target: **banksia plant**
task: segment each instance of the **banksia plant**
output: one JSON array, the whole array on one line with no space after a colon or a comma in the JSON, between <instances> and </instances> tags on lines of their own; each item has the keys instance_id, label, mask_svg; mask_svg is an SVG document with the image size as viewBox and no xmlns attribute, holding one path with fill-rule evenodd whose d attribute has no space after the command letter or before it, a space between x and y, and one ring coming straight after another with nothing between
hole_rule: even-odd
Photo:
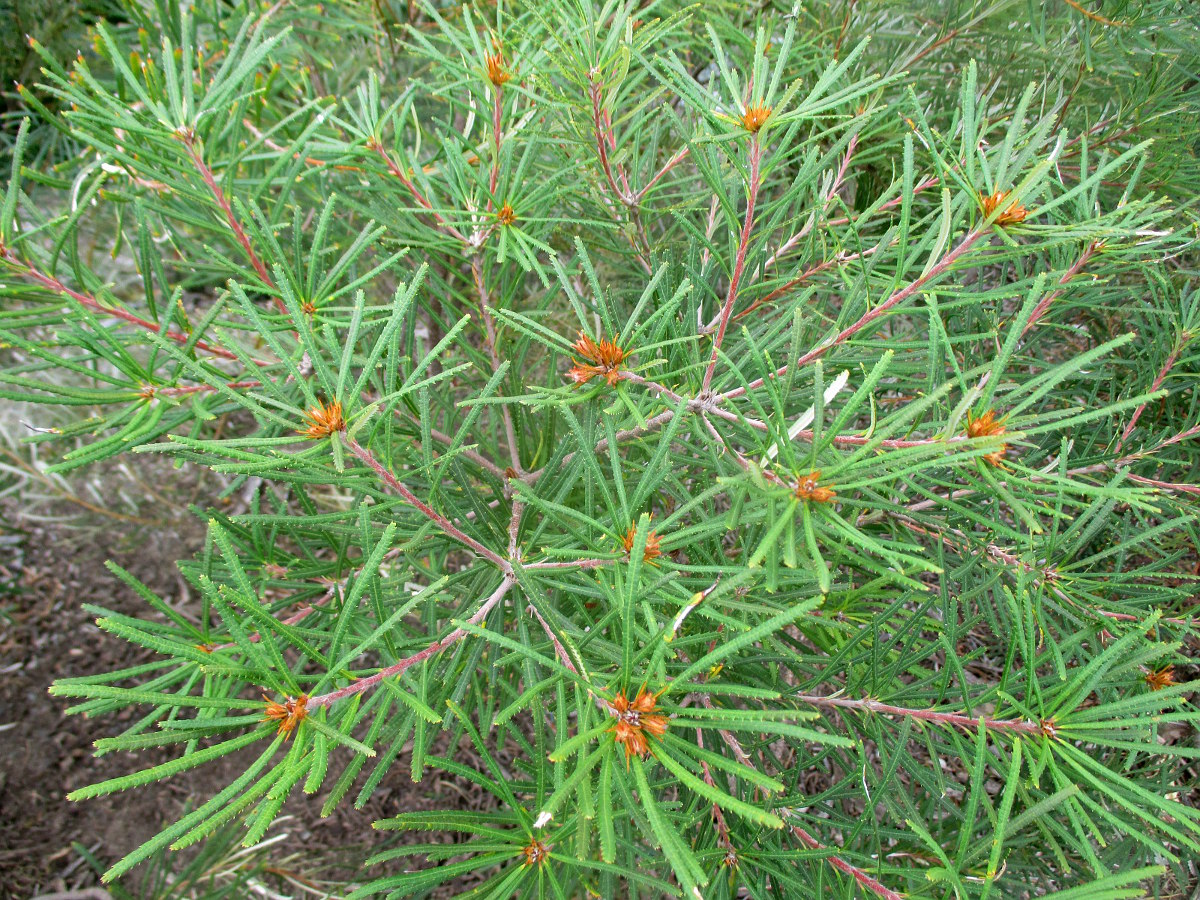
<instances>
[{"instance_id":1,"label":"banksia plant","mask_svg":"<svg viewBox=\"0 0 1200 900\"><path fill-rule=\"evenodd\" d=\"M1195 146L1195 36L1175 4L1151 2L1104 12L1095 4L675 4L542 0L518 6L294 1L290 3L128 3L67 66L45 52L38 90L24 102L75 151L43 162L19 127L0 215L0 396L47 405L27 438L55 455L54 473L149 453L220 472L250 505L236 514L212 497L205 550L176 564L195 601L186 611L113 566L113 576L146 601L143 617L93 608L100 628L153 654L152 662L53 686L90 717L121 715L98 752L172 748L173 759L73 792L76 800L154 783L242 750L235 777L106 873L116 879L167 847L183 849L236 824L254 845L288 802L361 806L394 779L463 778L478 794L470 810L400 811L363 829L455 832L454 842L385 845L351 896L640 897L1110 898L1187 895L1200 842L1194 770L1198 462Z\"/></svg>"}]
</instances>

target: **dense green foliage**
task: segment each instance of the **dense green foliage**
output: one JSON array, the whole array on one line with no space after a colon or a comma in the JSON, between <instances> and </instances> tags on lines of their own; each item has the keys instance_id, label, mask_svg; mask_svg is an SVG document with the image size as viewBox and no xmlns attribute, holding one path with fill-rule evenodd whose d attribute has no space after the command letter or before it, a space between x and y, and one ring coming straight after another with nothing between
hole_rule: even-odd
<instances>
[{"instance_id":1,"label":"dense green foliage","mask_svg":"<svg viewBox=\"0 0 1200 900\"><path fill-rule=\"evenodd\" d=\"M155 453L224 473L251 511L229 516L214 496L206 551L177 565L202 600L195 616L113 569L147 604L143 618L95 609L101 628L155 652L155 663L54 686L90 716L136 708L133 723L98 752L177 747L177 759L75 792L78 799L145 785L251 746L245 773L108 872L114 878L166 847L187 847L239 820L254 845L294 792L360 806L389 778L461 777L492 798L484 812L401 813L376 829L458 831L456 843L407 843L381 853L354 896L423 896L444 883L488 897L722 897L1105 898L1163 896L1188 881L1200 844L1188 647L1195 647L1200 300L1195 292L1196 28L1184 3L820 3L808 6L559 0L479 7L338 0L282 3L129 1L66 66L44 51L41 89L20 94L39 124L22 126L0 218L0 397L74 408L80 415L31 434L64 473L122 453ZM55 153L30 148L30 127L56 129ZM138 279L110 280L111 258L130 259Z\"/></svg>"}]
</instances>

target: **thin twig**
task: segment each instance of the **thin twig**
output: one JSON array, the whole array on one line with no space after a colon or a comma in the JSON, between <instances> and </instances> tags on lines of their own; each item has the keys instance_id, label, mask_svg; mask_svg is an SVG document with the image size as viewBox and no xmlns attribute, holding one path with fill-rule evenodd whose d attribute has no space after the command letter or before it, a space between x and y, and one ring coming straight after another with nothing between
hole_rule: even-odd
<instances>
[{"instance_id":1,"label":"thin twig","mask_svg":"<svg viewBox=\"0 0 1200 900\"><path fill-rule=\"evenodd\" d=\"M881 249L882 244L852 253L840 252L833 257L811 266L796 276L754 302L748 307L734 316L734 321L746 317L762 306L767 305L790 292L813 276L834 266L869 257ZM888 243L889 248L899 242L897 237Z\"/></svg>"},{"instance_id":2,"label":"thin twig","mask_svg":"<svg viewBox=\"0 0 1200 900\"><path fill-rule=\"evenodd\" d=\"M890 889L858 867L851 864L833 853L824 858L833 867L853 878L858 884L884 900L904 900L902 895ZM824 850L828 849L807 831L798 825L791 823L788 830L805 845L812 850ZM786 819L794 815L791 809L781 808L777 810Z\"/></svg>"},{"instance_id":3,"label":"thin twig","mask_svg":"<svg viewBox=\"0 0 1200 900\"><path fill-rule=\"evenodd\" d=\"M384 163L390 173L400 181L408 191L417 204L427 212L438 228L451 237L465 244L470 243L460 230L450 224L435 210L430 202L378 141L372 139L367 142L367 149L374 151Z\"/></svg>"},{"instance_id":4,"label":"thin twig","mask_svg":"<svg viewBox=\"0 0 1200 900\"><path fill-rule=\"evenodd\" d=\"M843 343L863 328L918 291L931 281L941 276L981 238L985 232L980 228L969 232L958 245L924 273L905 287L892 294L887 300L865 313L856 321L803 355L793 364L785 365L767 377L774 378L782 377L792 365L798 368L823 355L834 347ZM759 378L747 385L733 389L720 396L725 400L732 399L763 386L766 379Z\"/></svg>"},{"instance_id":5,"label":"thin twig","mask_svg":"<svg viewBox=\"0 0 1200 900\"><path fill-rule=\"evenodd\" d=\"M369 451L352 438L341 436L347 447L357 458L369 466L386 485L438 526L449 536L491 562L507 575L513 571L510 562L463 532L448 519L418 498L406 485L401 482Z\"/></svg>"},{"instance_id":6,"label":"thin twig","mask_svg":"<svg viewBox=\"0 0 1200 900\"><path fill-rule=\"evenodd\" d=\"M614 214L619 204L625 207L626 217L635 230L636 238L629 234L629 240L639 264L649 274L651 270L650 259L650 244L638 208L639 197L630 190L627 175L618 166L618 173L624 188L617 184L609 157L609 149L615 149L616 141L611 125L611 119L602 104L602 85L594 80L589 80L589 94L592 106L592 123L598 155L604 177L612 197Z\"/></svg>"},{"instance_id":7,"label":"thin twig","mask_svg":"<svg viewBox=\"0 0 1200 900\"><path fill-rule=\"evenodd\" d=\"M1075 0L1063 0L1071 7L1087 18L1104 25L1115 27L1126 27L1129 23L1111 19L1092 11L1088 10Z\"/></svg>"},{"instance_id":8,"label":"thin twig","mask_svg":"<svg viewBox=\"0 0 1200 900\"><path fill-rule=\"evenodd\" d=\"M472 275L478 296L481 315L485 328L485 341L492 364L492 375L497 374L502 366L497 347L497 332L483 276L483 260L481 252L477 252L472 256L471 267ZM522 472L513 418L507 402L500 405L511 465L519 476Z\"/></svg>"},{"instance_id":9,"label":"thin twig","mask_svg":"<svg viewBox=\"0 0 1200 900\"><path fill-rule=\"evenodd\" d=\"M155 396L164 395L174 398L199 393L217 392L220 388L213 385L203 384L202 385L167 387L154 387L150 389ZM256 380L249 380L245 381L229 382L222 387L232 390L243 390L260 387L262 383Z\"/></svg>"},{"instance_id":10,"label":"thin twig","mask_svg":"<svg viewBox=\"0 0 1200 900\"><path fill-rule=\"evenodd\" d=\"M289 626L297 624L302 621L330 600L335 594L338 587L344 585L348 579L344 579L340 582L332 582L323 596L311 604L307 604L293 614L279 621L282 626ZM234 649L239 646L235 641L204 647L209 652L228 649ZM246 639L251 643L258 643L261 639L261 631L251 633Z\"/></svg>"},{"instance_id":11,"label":"thin twig","mask_svg":"<svg viewBox=\"0 0 1200 900\"><path fill-rule=\"evenodd\" d=\"M465 637L468 632L460 626L417 653L381 670L373 675L358 679L344 687L328 693L309 698L308 705L309 709L323 706L329 706L341 699L361 693L373 687L387 678L400 675L412 666L429 658ZM516 582L511 575L506 575L496 590L483 602L479 608L466 622L471 625L478 625L504 597Z\"/></svg>"},{"instance_id":12,"label":"thin twig","mask_svg":"<svg viewBox=\"0 0 1200 900\"><path fill-rule=\"evenodd\" d=\"M739 239L734 268L732 272L725 302L722 309L720 322L713 343L712 353L702 383L702 391L709 391L726 330L738 296L738 290L744 267L753 225L755 208L759 189L760 166L762 153L761 143L757 134L753 134L750 141L749 154L749 171L746 212Z\"/></svg>"},{"instance_id":13,"label":"thin twig","mask_svg":"<svg viewBox=\"0 0 1200 900\"><path fill-rule=\"evenodd\" d=\"M644 187L635 194L634 199L639 204L646 194L669 172L689 155L690 147L685 146L667 161L663 166L647 183Z\"/></svg>"},{"instance_id":14,"label":"thin twig","mask_svg":"<svg viewBox=\"0 0 1200 900\"><path fill-rule=\"evenodd\" d=\"M984 549L986 555L1011 567L1022 570L1030 576L1033 582L1041 585L1061 601L1087 613L1118 621L1142 621L1145 617L1087 606L1072 598L1055 583L1058 576L1057 570L1051 566L1036 567L990 542ZM939 539L945 546L964 556L970 551L970 541L969 536L960 530L940 524L935 531L902 514L890 513L890 517L914 532ZM1183 627L1194 627L1198 620L1173 617L1161 617L1160 622ZM948 535L953 535L959 540L955 540Z\"/></svg>"},{"instance_id":15,"label":"thin twig","mask_svg":"<svg viewBox=\"0 0 1200 900\"><path fill-rule=\"evenodd\" d=\"M532 602L527 605L527 612L532 613L538 621L554 647L558 658L568 670L577 675L580 674L571 660L564 647L549 625Z\"/></svg>"},{"instance_id":16,"label":"thin twig","mask_svg":"<svg viewBox=\"0 0 1200 900\"><path fill-rule=\"evenodd\" d=\"M529 570L576 569L593 569L615 564L621 561L621 558L584 558L575 560L543 561L532 562L523 567Z\"/></svg>"},{"instance_id":17,"label":"thin twig","mask_svg":"<svg viewBox=\"0 0 1200 900\"><path fill-rule=\"evenodd\" d=\"M836 855L831 854L824 858L830 865L855 879L857 883L866 888L885 900L905 900L901 895L887 888L863 870L847 862ZM718 733L736 758L741 764L753 770L757 769L735 735L726 730L718 729ZM794 824L788 825L793 834L811 849L828 849L802 828ZM795 815L791 808L780 807L774 811L787 821ZM698 699L708 709L714 708L711 700L707 694L701 694Z\"/></svg>"},{"instance_id":18,"label":"thin twig","mask_svg":"<svg viewBox=\"0 0 1200 900\"><path fill-rule=\"evenodd\" d=\"M216 180L213 172L196 149L194 133L186 131L181 138L195 167L224 215L229 228L264 285L273 291L278 291L265 264L255 251L244 229L234 213L230 201ZM271 298L280 313L287 315L287 309L281 297L277 294Z\"/></svg>"},{"instance_id":19,"label":"thin twig","mask_svg":"<svg viewBox=\"0 0 1200 900\"><path fill-rule=\"evenodd\" d=\"M1183 348L1183 342L1179 342L1169 355L1150 386L1149 393L1153 393L1158 390L1173 367L1178 360ZM1133 432L1139 419L1147 406L1147 402L1142 402L1135 410L1117 442L1116 452L1120 453L1125 443Z\"/></svg>"},{"instance_id":20,"label":"thin twig","mask_svg":"<svg viewBox=\"0 0 1200 900\"><path fill-rule=\"evenodd\" d=\"M815 212L811 214L801 229L778 248L763 264L764 271L774 266L780 257L787 253L813 229L818 218L827 215L843 184L858 143L858 134L856 133L850 137L845 154L826 194L819 214Z\"/></svg>"},{"instance_id":21,"label":"thin twig","mask_svg":"<svg viewBox=\"0 0 1200 900\"><path fill-rule=\"evenodd\" d=\"M0 246L0 257L16 268L18 274L54 291L69 296L87 308L100 313L110 315L149 331L155 332L173 341L185 344L192 340L190 336L171 329L163 331L160 325L118 308L103 305L92 296L73 289L54 277L17 258L8 248ZM195 340L193 346L217 356L236 361L239 357L231 351L202 340ZM267 361L255 361L264 364L271 364Z\"/></svg>"},{"instance_id":22,"label":"thin twig","mask_svg":"<svg viewBox=\"0 0 1200 900\"><path fill-rule=\"evenodd\" d=\"M1103 246L1103 241L1090 242L1076 262L1059 278L1057 289L1041 299L1032 312L1021 333L1021 337L1025 336L1049 310L1053 302L1065 292L1066 287L1083 269L1090 260Z\"/></svg>"},{"instance_id":23,"label":"thin twig","mask_svg":"<svg viewBox=\"0 0 1200 900\"><path fill-rule=\"evenodd\" d=\"M505 475L504 470L478 451L465 447L460 447L457 452L498 478L504 479ZM456 441L453 437L437 429L429 428L429 434L435 440L448 446L453 446ZM404 411L398 409L395 414L406 418L420 426L420 420Z\"/></svg>"},{"instance_id":24,"label":"thin twig","mask_svg":"<svg viewBox=\"0 0 1200 900\"><path fill-rule=\"evenodd\" d=\"M977 729L980 723L992 730L1031 734L1044 734L1045 724L1024 719L998 719L986 717L975 717L958 713L948 713L930 709L914 709L896 706L869 699L856 699L847 697L808 695L790 695L790 699L811 705L835 707L915 719L960 727L970 730Z\"/></svg>"}]
</instances>

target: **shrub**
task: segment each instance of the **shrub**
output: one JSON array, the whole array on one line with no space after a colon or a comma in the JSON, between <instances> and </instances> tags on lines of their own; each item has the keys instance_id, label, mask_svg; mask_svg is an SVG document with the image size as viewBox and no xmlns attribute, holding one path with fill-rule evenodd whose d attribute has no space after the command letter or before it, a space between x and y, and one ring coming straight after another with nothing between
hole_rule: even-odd
<instances>
[{"instance_id":1,"label":"shrub","mask_svg":"<svg viewBox=\"0 0 1200 900\"><path fill-rule=\"evenodd\" d=\"M202 599L192 615L112 568L147 604L141 618L95 608L101 628L157 654L145 665L54 685L88 715L138 711L98 752L177 748L172 760L73 793L77 799L148 784L252 746L243 774L106 873L116 878L166 846L187 847L236 820L254 845L295 792L361 805L390 777L459 776L488 798L483 811L402 812L376 829L455 832L459 841L387 848L355 896L416 896L470 882L479 896L1136 897L1184 884L1200 846L1191 691L1197 476L1195 230L1184 204L1196 189L1193 26L1173 4L1010 4L646 5L549 0L509 8L352 2L129 3L123 24L96 25L92 51L64 67L43 54L44 95L20 94L72 150L55 166L32 166L22 130L2 211L4 397L80 408L76 423L28 438L60 448L55 474L123 453L153 453L225 473L252 508L233 516L213 497L206 550L177 566ZM91 246L128 260L138 278L109 284Z\"/></svg>"}]
</instances>

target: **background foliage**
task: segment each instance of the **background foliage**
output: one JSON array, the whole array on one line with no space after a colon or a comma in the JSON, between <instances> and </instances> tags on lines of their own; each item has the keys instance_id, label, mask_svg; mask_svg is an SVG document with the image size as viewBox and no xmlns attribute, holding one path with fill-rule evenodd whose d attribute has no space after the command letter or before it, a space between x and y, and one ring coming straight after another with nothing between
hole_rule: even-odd
<instances>
[{"instance_id":1,"label":"background foliage","mask_svg":"<svg viewBox=\"0 0 1200 900\"><path fill-rule=\"evenodd\" d=\"M143 618L94 609L102 628L159 654L149 665L55 685L89 716L137 709L124 734L96 742L98 753L176 746L177 759L75 792L76 799L145 785L249 747L245 773L107 872L110 878L239 823L253 847L297 791L325 807L365 802L387 778L457 775L494 798L487 812L401 813L376 829L458 832L456 843L409 843L380 854L354 896L426 896L441 885L486 896L1166 897L1194 879L1199 842L1190 654L1195 645L1198 303L1195 291L1196 42L1188 4L838 3L811 6L545 1L510 7L376 2L124 3L67 62L41 43L41 87L17 95L33 118L14 133L1 225L3 397L73 410L28 437L53 478L118 454L156 453L223 473L254 501L248 515L223 515L214 496L205 552L177 566L203 600L196 618L114 569L148 604ZM138 279L113 282L104 256L133 258Z\"/></svg>"}]
</instances>

